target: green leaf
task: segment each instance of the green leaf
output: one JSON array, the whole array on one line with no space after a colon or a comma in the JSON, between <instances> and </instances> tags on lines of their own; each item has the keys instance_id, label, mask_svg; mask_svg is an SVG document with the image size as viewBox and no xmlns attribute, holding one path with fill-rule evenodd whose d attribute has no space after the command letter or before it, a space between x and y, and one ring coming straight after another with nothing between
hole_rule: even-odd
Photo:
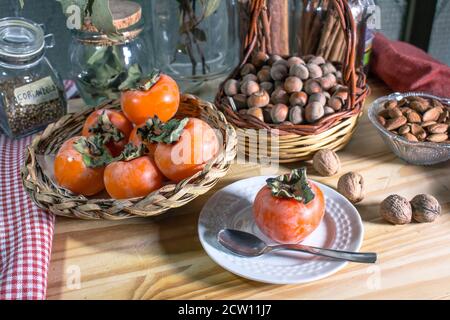
<instances>
[{"instance_id":1,"label":"green leaf","mask_svg":"<svg viewBox=\"0 0 450 320\"><path fill-rule=\"evenodd\" d=\"M23 9L24 5L24 0L19 0L20 8Z\"/></svg>"},{"instance_id":2,"label":"green leaf","mask_svg":"<svg viewBox=\"0 0 450 320\"><path fill-rule=\"evenodd\" d=\"M221 0L203 0L206 1L206 7L204 16L205 18L210 16L211 15L219 8Z\"/></svg>"},{"instance_id":3,"label":"green leaf","mask_svg":"<svg viewBox=\"0 0 450 320\"><path fill-rule=\"evenodd\" d=\"M149 142L159 142L163 143L168 144L174 143L178 141L186 125L190 118L185 118L181 120L176 119L172 119L165 123L161 122L161 121L158 117L154 117L147 120L146 125L138 129L138 133L144 141Z\"/></svg>"},{"instance_id":4,"label":"green leaf","mask_svg":"<svg viewBox=\"0 0 450 320\"><path fill-rule=\"evenodd\" d=\"M109 6L109 0L95 0L92 4L91 10L92 10L91 16L93 25L101 32L107 34L112 40L119 35L118 31L114 25L112 13Z\"/></svg>"},{"instance_id":5,"label":"green leaf","mask_svg":"<svg viewBox=\"0 0 450 320\"><path fill-rule=\"evenodd\" d=\"M270 178L266 180L267 184L271 190L273 196L283 198L293 198L298 201L307 204L315 198L315 194L314 193L309 185L306 173L306 168L301 168L292 170L289 174L282 175L275 178Z\"/></svg>"},{"instance_id":6,"label":"green leaf","mask_svg":"<svg viewBox=\"0 0 450 320\"><path fill-rule=\"evenodd\" d=\"M79 152L83 156L83 161L87 167L91 168L95 168L102 167L114 161L114 159L107 149L103 144L103 139L98 135L94 135L89 137L81 137L75 142L73 146L75 150Z\"/></svg>"},{"instance_id":7,"label":"green leaf","mask_svg":"<svg viewBox=\"0 0 450 320\"><path fill-rule=\"evenodd\" d=\"M122 91L131 89L135 87L142 74L140 66L137 64L133 64L128 70L126 79L122 82L118 88L118 89Z\"/></svg>"},{"instance_id":8,"label":"green leaf","mask_svg":"<svg viewBox=\"0 0 450 320\"><path fill-rule=\"evenodd\" d=\"M108 52L108 47L104 46L99 48L89 57L88 61L87 59L87 64L91 66L95 64L100 62L103 63L105 62Z\"/></svg>"},{"instance_id":9,"label":"green leaf","mask_svg":"<svg viewBox=\"0 0 450 320\"><path fill-rule=\"evenodd\" d=\"M206 34L203 29L198 28L194 28L192 31L192 32L194 36L198 41L205 42L206 40Z\"/></svg>"}]
</instances>

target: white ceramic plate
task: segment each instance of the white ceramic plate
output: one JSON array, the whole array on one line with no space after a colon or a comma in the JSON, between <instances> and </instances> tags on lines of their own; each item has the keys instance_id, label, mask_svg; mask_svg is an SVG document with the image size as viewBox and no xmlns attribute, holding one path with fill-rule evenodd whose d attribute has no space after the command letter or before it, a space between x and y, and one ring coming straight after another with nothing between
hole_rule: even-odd
<instances>
[{"instance_id":1,"label":"white ceramic plate","mask_svg":"<svg viewBox=\"0 0 450 320\"><path fill-rule=\"evenodd\" d=\"M345 266L347 262L334 260L326 258L297 252L285 251L270 253L259 257L247 258L235 255L222 246L217 240L217 233L224 228L229 228L243 230L255 234L270 244L275 243L261 233L253 220L252 205L257 192L263 187L268 176L261 176L238 181L220 190L209 199L203 208L199 218L198 231L201 243L206 252L214 261L227 270L242 277L261 282L279 284L305 283L323 278L336 272ZM324 218L318 228L303 241L304 244L328 248L350 251L359 251L363 237L363 227L361 219L357 210L348 200L334 190L322 184L316 182L323 192L326 199L326 212Z\"/></svg>"}]
</instances>

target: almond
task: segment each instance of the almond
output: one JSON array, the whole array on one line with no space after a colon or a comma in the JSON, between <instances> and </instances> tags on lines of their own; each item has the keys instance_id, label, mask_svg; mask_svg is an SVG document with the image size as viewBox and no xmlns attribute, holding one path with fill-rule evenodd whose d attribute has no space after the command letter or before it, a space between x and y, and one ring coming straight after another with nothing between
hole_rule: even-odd
<instances>
[{"instance_id":1,"label":"almond","mask_svg":"<svg viewBox=\"0 0 450 320\"><path fill-rule=\"evenodd\" d=\"M429 109L429 104L422 103L417 101L412 101L409 106L412 109L420 113L422 113Z\"/></svg>"},{"instance_id":2,"label":"almond","mask_svg":"<svg viewBox=\"0 0 450 320\"><path fill-rule=\"evenodd\" d=\"M413 111L411 112L409 112L406 116L408 120L408 122L413 123L420 123L422 121L421 117L417 112Z\"/></svg>"},{"instance_id":3,"label":"almond","mask_svg":"<svg viewBox=\"0 0 450 320\"><path fill-rule=\"evenodd\" d=\"M392 109L397 107L397 101L395 100L390 100L388 101L384 104L384 108L388 110Z\"/></svg>"},{"instance_id":4,"label":"almond","mask_svg":"<svg viewBox=\"0 0 450 320\"><path fill-rule=\"evenodd\" d=\"M433 134L427 137L427 140L433 142L443 142L447 140L448 139L448 135L444 133L435 133L437 134Z\"/></svg>"},{"instance_id":5,"label":"almond","mask_svg":"<svg viewBox=\"0 0 450 320\"><path fill-rule=\"evenodd\" d=\"M406 125L401 126L398 131L398 133L402 135L410 132L410 126L408 124L404 124Z\"/></svg>"},{"instance_id":6,"label":"almond","mask_svg":"<svg viewBox=\"0 0 450 320\"><path fill-rule=\"evenodd\" d=\"M383 126L385 126L386 120L385 118L381 116L377 116L377 119L379 123ZM334 109L333 110L334 112Z\"/></svg>"},{"instance_id":7,"label":"almond","mask_svg":"<svg viewBox=\"0 0 450 320\"><path fill-rule=\"evenodd\" d=\"M388 109L388 113L390 118L396 118L402 116L403 114L399 108L395 107L394 108Z\"/></svg>"},{"instance_id":8,"label":"almond","mask_svg":"<svg viewBox=\"0 0 450 320\"><path fill-rule=\"evenodd\" d=\"M386 120L385 128L390 131L397 129L407 123L407 121L406 117L402 116L395 118Z\"/></svg>"},{"instance_id":9,"label":"almond","mask_svg":"<svg viewBox=\"0 0 450 320\"><path fill-rule=\"evenodd\" d=\"M424 128L428 127L437 123L436 121L427 121L422 123L421 122L421 126Z\"/></svg>"},{"instance_id":10,"label":"almond","mask_svg":"<svg viewBox=\"0 0 450 320\"><path fill-rule=\"evenodd\" d=\"M413 134L409 133L406 133L402 135L404 138L411 142L418 142L418 140Z\"/></svg>"},{"instance_id":11,"label":"almond","mask_svg":"<svg viewBox=\"0 0 450 320\"><path fill-rule=\"evenodd\" d=\"M446 110L442 112L437 122L440 123L445 123L449 116L449 112L450 111Z\"/></svg>"},{"instance_id":12,"label":"almond","mask_svg":"<svg viewBox=\"0 0 450 320\"><path fill-rule=\"evenodd\" d=\"M430 126L427 128L428 132L433 134L446 133L448 129L448 125L443 123L437 123L439 124L434 124Z\"/></svg>"},{"instance_id":13,"label":"almond","mask_svg":"<svg viewBox=\"0 0 450 320\"><path fill-rule=\"evenodd\" d=\"M427 135L425 131L420 125L416 124L412 124L411 127L411 133L415 136L420 140L424 140L425 139Z\"/></svg>"},{"instance_id":14,"label":"almond","mask_svg":"<svg viewBox=\"0 0 450 320\"><path fill-rule=\"evenodd\" d=\"M423 115L423 120L424 122L431 121L437 121L440 115L442 110L438 107L434 107L426 111Z\"/></svg>"}]
</instances>

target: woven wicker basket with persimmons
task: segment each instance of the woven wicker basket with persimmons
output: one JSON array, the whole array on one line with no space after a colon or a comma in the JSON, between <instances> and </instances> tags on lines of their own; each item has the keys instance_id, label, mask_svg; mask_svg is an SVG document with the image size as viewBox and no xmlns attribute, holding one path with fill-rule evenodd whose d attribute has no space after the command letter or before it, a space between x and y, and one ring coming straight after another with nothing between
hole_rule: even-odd
<instances>
[{"instance_id":1,"label":"woven wicker basket with persimmons","mask_svg":"<svg viewBox=\"0 0 450 320\"><path fill-rule=\"evenodd\" d=\"M337 61L333 61L332 55L327 58L340 67L342 74L342 84L348 87L349 96L346 103L340 111L326 116L314 123L308 124L289 125L266 123L251 115L238 113L224 92L224 85L226 81L222 84L216 97L216 103L223 112L230 123L235 126L238 137L238 151L248 155L255 150L255 145L268 146L268 151L256 155L256 159L260 160L264 157L271 157L272 161L291 162L310 159L316 151L326 148L336 150L342 149L350 140L361 114L363 102L369 91L365 75L356 68L356 26L347 0L328 0L327 5L333 8L336 26L341 28L340 33L342 37L341 42L345 44ZM265 0L250 0L249 5L249 25L247 29L243 45L244 49L243 58L238 66L227 79L237 79L241 69L251 58L254 53L263 51L270 55L271 49L275 44L270 44L270 29L271 13ZM300 37L311 37L311 33L303 32ZM304 48L302 54L316 53ZM265 129L268 134L261 134L258 129ZM299 38L300 43L308 42ZM332 41L326 46L333 47ZM312 3L319 3L319 0Z\"/></svg>"},{"instance_id":2,"label":"woven wicker basket with persimmons","mask_svg":"<svg viewBox=\"0 0 450 320\"><path fill-rule=\"evenodd\" d=\"M100 198L82 196L73 194L67 190L58 186L48 175L40 159L45 156L55 154L65 140L73 136L79 135L86 119L93 110L65 116L58 121L49 125L43 133L37 136L27 148L25 160L21 173L24 187L36 204L41 208L57 215L85 219L103 219L116 220L134 217L144 217L158 215L172 208L176 208L184 205L200 195L205 193L215 185L218 180L226 174L236 154L236 146L237 142L235 129L227 121L223 114L212 104L191 95L182 95L180 105L176 117L195 117L204 120L214 129L219 131L221 135L221 146L219 154L200 172L178 183L167 184L158 190L145 197L125 200L117 200L106 197ZM95 109L105 108L120 109L119 102L108 102L96 107Z\"/></svg>"}]
</instances>

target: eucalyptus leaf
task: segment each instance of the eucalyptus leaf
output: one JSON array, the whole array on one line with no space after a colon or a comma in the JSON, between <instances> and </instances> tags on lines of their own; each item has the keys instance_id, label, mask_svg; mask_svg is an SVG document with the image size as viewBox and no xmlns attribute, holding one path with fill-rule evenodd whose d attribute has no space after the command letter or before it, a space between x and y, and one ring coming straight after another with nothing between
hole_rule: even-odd
<instances>
[{"instance_id":1,"label":"eucalyptus leaf","mask_svg":"<svg viewBox=\"0 0 450 320\"><path fill-rule=\"evenodd\" d=\"M91 11L92 9L91 17L93 25L101 32L106 34L110 37L117 37L119 34L117 28L114 26L112 13L109 6L109 0L95 0L92 4Z\"/></svg>"},{"instance_id":2,"label":"eucalyptus leaf","mask_svg":"<svg viewBox=\"0 0 450 320\"><path fill-rule=\"evenodd\" d=\"M126 79L122 82L118 88L120 91L130 89L135 87L137 82L140 78L142 74L141 69L138 64L135 64L131 66L128 70Z\"/></svg>"},{"instance_id":3,"label":"eucalyptus leaf","mask_svg":"<svg viewBox=\"0 0 450 320\"><path fill-rule=\"evenodd\" d=\"M24 5L24 0L19 0L20 8L23 9Z\"/></svg>"},{"instance_id":4,"label":"eucalyptus leaf","mask_svg":"<svg viewBox=\"0 0 450 320\"><path fill-rule=\"evenodd\" d=\"M206 40L206 35L205 31L199 28L194 28L192 31L192 32L194 36L198 41L205 42Z\"/></svg>"},{"instance_id":5,"label":"eucalyptus leaf","mask_svg":"<svg viewBox=\"0 0 450 320\"><path fill-rule=\"evenodd\" d=\"M208 17L214 13L219 7L221 2L221 0L203 0L207 3L205 5L206 7L204 17Z\"/></svg>"}]
</instances>

